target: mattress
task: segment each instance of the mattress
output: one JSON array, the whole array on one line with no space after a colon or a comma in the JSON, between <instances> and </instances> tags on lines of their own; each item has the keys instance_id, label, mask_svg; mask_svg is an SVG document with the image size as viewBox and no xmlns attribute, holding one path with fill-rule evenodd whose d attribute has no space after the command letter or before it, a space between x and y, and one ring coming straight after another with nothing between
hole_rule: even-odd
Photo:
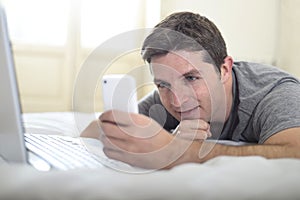
<instances>
[{"instance_id":1,"label":"mattress","mask_svg":"<svg viewBox=\"0 0 300 200\"><path fill-rule=\"evenodd\" d=\"M201 164L189 163L178 166L169 170L160 170L137 174L120 172L106 167L95 169L78 169L67 171L56 171L44 172L38 171L27 165L0 163L0 199L113 199L128 199L132 200L137 199L300 199L300 159L268 159L258 156L236 157L224 156L220 156ZM66 112L58 112L54 113L27 113L23 115L25 131L34 133L68 135L75 137L79 136L81 131L88 125L90 121L97 118L97 114L90 114Z\"/></svg>"}]
</instances>

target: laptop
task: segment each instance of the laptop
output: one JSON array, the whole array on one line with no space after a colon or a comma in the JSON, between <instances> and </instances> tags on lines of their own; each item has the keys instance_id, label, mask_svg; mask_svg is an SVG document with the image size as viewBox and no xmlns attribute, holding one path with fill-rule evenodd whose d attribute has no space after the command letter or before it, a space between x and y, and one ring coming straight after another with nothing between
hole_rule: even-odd
<instances>
[{"instance_id":1,"label":"laptop","mask_svg":"<svg viewBox=\"0 0 300 200\"><path fill-rule=\"evenodd\" d=\"M22 119L20 102L12 51L7 28L7 24L5 11L0 4L0 96L0 156L5 162L12 163L20 163L29 164L40 170L47 171L53 169L66 170L78 168L95 168L107 166L117 169L128 167L125 163L112 160L106 157L102 150L101 142L95 139L83 138L74 138L65 136L55 135L36 134L24 133L24 129L22 126Z\"/></svg>"}]
</instances>

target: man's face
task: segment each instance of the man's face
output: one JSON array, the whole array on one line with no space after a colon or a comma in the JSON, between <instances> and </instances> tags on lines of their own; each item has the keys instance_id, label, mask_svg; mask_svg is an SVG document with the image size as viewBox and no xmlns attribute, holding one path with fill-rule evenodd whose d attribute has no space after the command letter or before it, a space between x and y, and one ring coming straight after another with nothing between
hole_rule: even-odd
<instances>
[{"instance_id":1,"label":"man's face","mask_svg":"<svg viewBox=\"0 0 300 200\"><path fill-rule=\"evenodd\" d=\"M201 51L194 52L182 51L177 51L161 56L156 56L151 59L151 66L154 77L154 82L158 89L162 103L169 112L179 121L187 119L202 119L207 122L210 122L214 108L217 109L219 102L223 101L225 102L224 88L220 80L220 76L215 70L213 65L203 61L203 56Z\"/></svg>"}]
</instances>

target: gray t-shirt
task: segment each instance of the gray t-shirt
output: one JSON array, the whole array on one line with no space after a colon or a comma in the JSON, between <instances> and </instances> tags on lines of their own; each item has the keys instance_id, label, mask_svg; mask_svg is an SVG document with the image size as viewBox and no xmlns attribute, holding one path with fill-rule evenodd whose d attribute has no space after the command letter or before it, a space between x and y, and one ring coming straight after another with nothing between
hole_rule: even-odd
<instances>
[{"instance_id":1,"label":"gray t-shirt","mask_svg":"<svg viewBox=\"0 0 300 200\"><path fill-rule=\"evenodd\" d=\"M283 71L271 66L261 64L245 62L235 62L233 66L233 106L229 117L222 130L221 135L212 133L213 135L212 139L218 139L249 142L254 143L262 143L272 135L284 129L295 127L300 127L300 84L298 79ZM160 100L158 92L154 91L143 99L139 105L139 112L152 118L162 125L165 129L169 131L175 128L180 123L164 109Z\"/></svg>"}]
</instances>

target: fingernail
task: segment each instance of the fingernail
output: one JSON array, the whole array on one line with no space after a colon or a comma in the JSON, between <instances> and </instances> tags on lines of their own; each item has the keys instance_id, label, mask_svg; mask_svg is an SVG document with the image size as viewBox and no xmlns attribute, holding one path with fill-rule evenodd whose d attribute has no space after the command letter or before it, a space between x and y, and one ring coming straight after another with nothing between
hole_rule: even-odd
<instances>
[{"instance_id":1,"label":"fingernail","mask_svg":"<svg viewBox=\"0 0 300 200\"><path fill-rule=\"evenodd\" d=\"M208 137L211 137L212 136L211 132L208 132Z\"/></svg>"}]
</instances>

